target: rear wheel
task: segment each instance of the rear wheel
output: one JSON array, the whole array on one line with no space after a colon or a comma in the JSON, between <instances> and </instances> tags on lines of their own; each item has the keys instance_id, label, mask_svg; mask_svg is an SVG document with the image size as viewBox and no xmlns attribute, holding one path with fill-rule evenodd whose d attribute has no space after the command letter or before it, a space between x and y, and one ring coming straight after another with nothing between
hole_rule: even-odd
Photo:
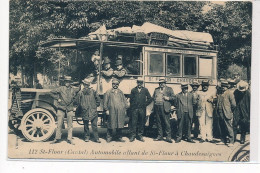
<instances>
[{"instance_id":1,"label":"rear wheel","mask_svg":"<svg viewBox=\"0 0 260 173\"><path fill-rule=\"evenodd\" d=\"M38 142L41 141L45 141L49 139L53 134L55 130L56 127L54 118L50 112L44 109L40 108L36 108L27 112L22 119L20 128L25 138L29 140L30 141L34 141Z\"/></svg>"}]
</instances>

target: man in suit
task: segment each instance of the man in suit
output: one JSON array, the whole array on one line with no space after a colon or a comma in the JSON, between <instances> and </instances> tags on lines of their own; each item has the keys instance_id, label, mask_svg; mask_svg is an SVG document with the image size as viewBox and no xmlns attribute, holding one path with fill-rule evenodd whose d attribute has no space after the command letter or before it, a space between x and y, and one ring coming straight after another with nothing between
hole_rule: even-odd
<instances>
[{"instance_id":1,"label":"man in suit","mask_svg":"<svg viewBox=\"0 0 260 173\"><path fill-rule=\"evenodd\" d=\"M194 124L194 130L193 135L194 133L194 138L198 138L198 136L200 132L199 126L199 122L197 114L197 105L196 103L193 107L193 119L192 124ZM198 89L200 85L198 82L195 81L191 84L189 85L192 87L192 91L190 91L191 95L192 93L194 98L196 101L198 97Z\"/></svg>"},{"instance_id":2,"label":"man in suit","mask_svg":"<svg viewBox=\"0 0 260 173\"><path fill-rule=\"evenodd\" d=\"M155 89L153 96L154 102L154 110L156 117L157 125L158 135L156 139L153 140L155 141L159 141L163 140L163 133L162 124L163 124L165 128L164 127L167 136L166 137L166 142L172 143L171 136L170 119L170 115L171 105L173 101L175 96L173 91L171 87L166 86L166 80L164 79L160 79L159 82L159 87Z\"/></svg>"},{"instance_id":3,"label":"man in suit","mask_svg":"<svg viewBox=\"0 0 260 173\"><path fill-rule=\"evenodd\" d=\"M147 106L152 102L152 98L148 90L148 89L143 86L143 78L138 78L137 81L137 86L131 90L130 98L131 122L131 127L130 142L133 142L137 135L137 139L143 142L144 142L143 135L144 127L145 123L146 111L146 106Z\"/></svg>"},{"instance_id":4,"label":"man in suit","mask_svg":"<svg viewBox=\"0 0 260 173\"><path fill-rule=\"evenodd\" d=\"M236 103L233 92L232 93L229 89L228 91L228 86L229 86L227 81L222 81L221 84L221 89L222 93L218 95L216 108L217 110L217 114L219 118L219 122L220 130L221 137L224 143L229 143L228 146L233 146L234 144L234 139L233 120L233 113L235 106L236 108Z\"/></svg>"},{"instance_id":5,"label":"man in suit","mask_svg":"<svg viewBox=\"0 0 260 173\"><path fill-rule=\"evenodd\" d=\"M178 126L178 132L177 136L176 143L179 143L181 140L183 136L183 132L185 129L186 134L187 142L194 143L195 143L191 138L191 126L193 115L193 107L195 104L195 102L193 94L189 93L188 90L188 85L186 84L181 84L181 86L182 92L176 95L175 105L177 109L177 115L179 123Z\"/></svg>"}]
</instances>

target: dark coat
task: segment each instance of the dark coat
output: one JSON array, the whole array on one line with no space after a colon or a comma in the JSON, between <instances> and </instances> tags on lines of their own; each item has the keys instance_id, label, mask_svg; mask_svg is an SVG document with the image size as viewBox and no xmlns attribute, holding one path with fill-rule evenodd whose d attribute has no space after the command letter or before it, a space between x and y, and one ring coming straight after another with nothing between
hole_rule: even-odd
<instances>
[{"instance_id":1,"label":"dark coat","mask_svg":"<svg viewBox=\"0 0 260 173\"><path fill-rule=\"evenodd\" d=\"M139 93L138 88L139 87L136 87L131 90L130 99L130 108L132 109L141 108L145 109L147 105L148 106L152 101L152 98L147 88L143 87L141 89Z\"/></svg>"},{"instance_id":2,"label":"dark coat","mask_svg":"<svg viewBox=\"0 0 260 173\"><path fill-rule=\"evenodd\" d=\"M97 106L101 105L100 104L100 99L96 91L95 91L91 88L85 89L85 88L79 92L77 98L78 109L80 110L79 113L83 119L84 120L91 120L97 116Z\"/></svg>"},{"instance_id":3,"label":"dark coat","mask_svg":"<svg viewBox=\"0 0 260 173\"><path fill-rule=\"evenodd\" d=\"M165 96L169 97L169 101L164 100L163 103L164 108L165 112L169 113L171 109L171 106L175 97L173 90L171 87L165 86L163 93L163 96ZM158 96L157 95L160 91L160 87L156 88L153 95L153 99L156 100L154 99Z\"/></svg>"},{"instance_id":4,"label":"dark coat","mask_svg":"<svg viewBox=\"0 0 260 173\"><path fill-rule=\"evenodd\" d=\"M220 105L223 111L224 115L227 119L232 119L233 117L233 112L236 106L236 103L233 92L229 90L227 90L222 94L223 100L224 101L222 103L220 103L218 98L217 105L217 109L219 106Z\"/></svg>"},{"instance_id":5,"label":"dark coat","mask_svg":"<svg viewBox=\"0 0 260 173\"><path fill-rule=\"evenodd\" d=\"M104 96L104 108L105 110L109 110L108 121L107 127L110 129L123 128L125 123L126 113L126 109L128 108L128 104L126 99L123 93L120 89L114 90L115 89L111 89L107 91Z\"/></svg>"},{"instance_id":6,"label":"dark coat","mask_svg":"<svg viewBox=\"0 0 260 173\"><path fill-rule=\"evenodd\" d=\"M246 123L250 121L250 95L251 95L249 90L248 90L244 92L243 93L237 90L234 93L234 95L236 99L236 103L237 103L234 113L234 121L241 121Z\"/></svg>"},{"instance_id":7,"label":"dark coat","mask_svg":"<svg viewBox=\"0 0 260 173\"><path fill-rule=\"evenodd\" d=\"M183 115L184 111L184 109L183 111L184 99L185 97L181 91L180 93L176 95L175 106L177 110L177 116L179 120ZM187 93L188 101L188 110L189 116L192 120L193 116L193 107L195 104L196 103L194 97L192 93Z\"/></svg>"}]
</instances>

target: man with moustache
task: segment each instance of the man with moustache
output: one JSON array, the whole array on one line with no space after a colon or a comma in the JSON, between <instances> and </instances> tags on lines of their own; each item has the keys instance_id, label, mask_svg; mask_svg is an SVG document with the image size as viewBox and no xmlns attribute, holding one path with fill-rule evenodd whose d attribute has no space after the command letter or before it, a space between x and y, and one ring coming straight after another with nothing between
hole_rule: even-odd
<instances>
[{"instance_id":1,"label":"man with moustache","mask_svg":"<svg viewBox=\"0 0 260 173\"><path fill-rule=\"evenodd\" d=\"M160 78L162 79L159 79L159 87L155 89L153 96L154 102L154 110L156 117L157 125L158 135L156 139L153 140L155 141L159 141L163 140L163 126L166 133L166 142L172 143L171 136L170 118L170 114L171 106L175 96L173 91L171 87L166 86L166 81L164 78Z\"/></svg>"},{"instance_id":2,"label":"man with moustache","mask_svg":"<svg viewBox=\"0 0 260 173\"><path fill-rule=\"evenodd\" d=\"M183 136L183 131L186 132L185 137L186 135L187 142L194 143L195 143L191 138L191 124L193 116L193 107L195 103L195 101L193 95L194 94L189 93L188 90L188 85L186 84L181 84L181 86L182 92L176 95L175 105L177 109L177 115L179 123L178 124L178 131L177 138L175 142L178 143L180 142Z\"/></svg>"},{"instance_id":3,"label":"man with moustache","mask_svg":"<svg viewBox=\"0 0 260 173\"><path fill-rule=\"evenodd\" d=\"M136 138L141 141L144 142L143 135L145 122L146 112L146 106L147 106L152 102L152 98L148 90L148 89L143 86L143 78L138 78L137 81L137 86L131 90L130 99L130 107L131 113L130 117L131 121L131 129L129 142L133 142L135 139Z\"/></svg>"},{"instance_id":4,"label":"man with moustache","mask_svg":"<svg viewBox=\"0 0 260 173\"><path fill-rule=\"evenodd\" d=\"M128 104L123 92L118 88L120 83L121 82L117 79L115 77L112 81L112 89L109 90L105 93L104 98L104 108L106 111L107 116L108 114L107 133L107 141L108 143L112 141L112 133L115 129L116 130L117 136L117 140L120 142L124 142L126 141L122 139L122 130L124 126L125 122L126 112L127 107L128 109Z\"/></svg>"}]
</instances>

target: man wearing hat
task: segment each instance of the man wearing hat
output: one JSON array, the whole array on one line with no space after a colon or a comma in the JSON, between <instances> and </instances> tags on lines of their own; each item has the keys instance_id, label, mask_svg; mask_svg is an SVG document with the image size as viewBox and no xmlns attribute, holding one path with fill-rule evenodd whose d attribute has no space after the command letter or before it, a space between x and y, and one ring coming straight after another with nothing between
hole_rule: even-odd
<instances>
[{"instance_id":1,"label":"man wearing hat","mask_svg":"<svg viewBox=\"0 0 260 173\"><path fill-rule=\"evenodd\" d=\"M117 133L117 140L121 142L125 142L122 138L122 130L124 126L125 122L126 112L127 107L128 109L128 104L123 92L118 88L119 84L120 83L118 79L114 78L112 81L112 89L109 90L105 93L104 98L104 108L106 111L107 116L108 114L107 133L107 142L111 142L112 138L112 133L115 129Z\"/></svg>"},{"instance_id":2,"label":"man wearing hat","mask_svg":"<svg viewBox=\"0 0 260 173\"><path fill-rule=\"evenodd\" d=\"M58 107L57 114L57 123L56 136L54 140L51 144L57 143L61 142L61 131L64 121L65 113L67 116L68 133L67 142L73 145L74 145L74 142L72 140L72 132L73 128L72 124L73 110L73 104L75 100L76 94L78 90L79 89L76 89L72 88L71 83L71 77L69 76L65 76L63 80L64 80L64 85L66 86L61 86L51 91L51 96L54 97L55 100L57 100L57 109Z\"/></svg>"},{"instance_id":3,"label":"man wearing hat","mask_svg":"<svg viewBox=\"0 0 260 173\"><path fill-rule=\"evenodd\" d=\"M123 69L122 63L122 59L117 59L116 62L115 66L116 64L116 70L114 70L114 76L119 79L123 78L127 73L127 71L124 67Z\"/></svg>"},{"instance_id":4,"label":"man wearing hat","mask_svg":"<svg viewBox=\"0 0 260 173\"><path fill-rule=\"evenodd\" d=\"M193 107L195 104L195 102L193 94L189 93L188 90L188 85L186 84L181 84L181 90L183 91L176 95L175 105L177 109L177 115L179 123L178 126L177 138L175 142L178 143L180 142L183 136L183 131L186 132L186 136L187 142L194 143L195 143L191 138L191 124L193 116Z\"/></svg>"},{"instance_id":5,"label":"man wearing hat","mask_svg":"<svg viewBox=\"0 0 260 173\"><path fill-rule=\"evenodd\" d=\"M86 78L82 81L84 88L78 93L77 97L78 109L82 110L80 112L83 119L84 125L84 140L85 142L89 142L90 138L89 123L90 120L94 137L94 142L101 143L99 139L97 125L98 117L97 108L100 104L100 99L96 91L95 91L90 87L91 81L91 80Z\"/></svg>"},{"instance_id":6,"label":"man wearing hat","mask_svg":"<svg viewBox=\"0 0 260 173\"><path fill-rule=\"evenodd\" d=\"M194 113L193 117L192 124L194 124L194 130L193 135L194 133L194 138L197 138L200 131L199 130L199 122L198 118L196 114L197 114L197 105L196 103L193 107L193 115ZM198 97L198 89L200 85L197 81L195 81L191 84L189 85L192 87L192 91L190 91L191 95L192 93L194 98L196 101Z\"/></svg>"},{"instance_id":7,"label":"man wearing hat","mask_svg":"<svg viewBox=\"0 0 260 173\"><path fill-rule=\"evenodd\" d=\"M209 82L207 80L203 80L201 86L202 86L202 90L198 92L198 106L197 115L199 120L201 136L200 143L202 143L206 141L212 142L213 138L213 132L212 134L213 126L213 99L215 95L215 93L208 90L209 86Z\"/></svg>"},{"instance_id":8,"label":"man wearing hat","mask_svg":"<svg viewBox=\"0 0 260 173\"><path fill-rule=\"evenodd\" d=\"M249 132L250 128L250 96L251 94L249 89L248 88L248 83L244 81L241 80L237 85L237 89L234 92L234 96L236 101L236 105L237 105L234 112L234 135L236 140L237 130L238 126L240 127L241 135L240 139L240 143L243 144L245 143L246 132Z\"/></svg>"},{"instance_id":9,"label":"man wearing hat","mask_svg":"<svg viewBox=\"0 0 260 173\"><path fill-rule=\"evenodd\" d=\"M131 116L130 114L131 123L130 142L133 142L137 136L137 139L143 142L144 142L143 135L145 122L146 112L146 106L147 106L152 102L152 98L148 90L148 89L143 86L143 77L142 79L141 77L137 79L137 86L131 90L130 98L130 102Z\"/></svg>"},{"instance_id":10,"label":"man wearing hat","mask_svg":"<svg viewBox=\"0 0 260 173\"><path fill-rule=\"evenodd\" d=\"M222 81L221 84L221 93L217 97L217 103L216 107L217 111L217 114L219 118L219 127L220 133L222 140L225 144L229 142L228 146L233 146L234 142L234 138L233 123L232 125L233 119L233 113L234 109L236 106L235 97L234 99L234 94L228 90L228 86L229 86L227 81Z\"/></svg>"},{"instance_id":11,"label":"man wearing hat","mask_svg":"<svg viewBox=\"0 0 260 173\"><path fill-rule=\"evenodd\" d=\"M159 79L159 87L155 89L153 96L154 104L154 110L156 118L157 124L158 135L156 139L153 140L155 141L159 141L163 140L163 129L164 131L165 129L166 137L166 142L172 143L171 136L170 118L170 114L171 106L175 96L172 88L166 86L166 81L164 78L160 78L162 79Z\"/></svg>"},{"instance_id":12,"label":"man wearing hat","mask_svg":"<svg viewBox=\"0 0 260 173\"><path fill-rule=\"evenodd\" d=\"M103 61L104 66L104 70L101 71L101 72L103 76L103 77L107 78L111 78L113 74L114 71L111 67L110 62L111 62L109 58L107 57L108 56L104 57L104 63Z\"/></svg>"}]
</instances>

